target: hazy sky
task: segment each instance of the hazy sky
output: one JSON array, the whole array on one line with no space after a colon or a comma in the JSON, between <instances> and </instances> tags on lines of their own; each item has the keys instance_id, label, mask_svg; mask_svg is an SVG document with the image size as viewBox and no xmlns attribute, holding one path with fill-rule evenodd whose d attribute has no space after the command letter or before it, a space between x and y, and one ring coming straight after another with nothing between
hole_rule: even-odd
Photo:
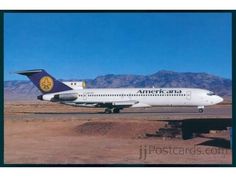
<instances>
[{"instance_id":1,"label":"hazy sky","mask_svg":"<svg viewBox=\"0 0 236 177\"><path fill-rule=\"evenodd\" d=\"M160 70L169 70L183 72L206 72L227 78L231 78L231 54L232 50L231 41L231 14L227 13L6 13L4 19L4 80L11 80L15 79L24 80L27 78L10 73L15 71L27 69L45 69L55 77L61 79L82 79L93 78L99 75L110 74L139 74L143 75L152 74Z\"/></svg>"}]
</instances>

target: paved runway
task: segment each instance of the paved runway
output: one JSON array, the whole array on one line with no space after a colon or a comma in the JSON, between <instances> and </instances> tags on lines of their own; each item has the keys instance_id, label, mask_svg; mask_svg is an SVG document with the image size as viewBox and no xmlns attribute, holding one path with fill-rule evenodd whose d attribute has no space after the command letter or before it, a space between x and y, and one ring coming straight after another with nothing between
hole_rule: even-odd
<instances>
[{"instance_id":1,"label":"paved runway","mask_svg":"<svg viewBox=\"0 0 236 177\"><path fill-rule=\"evenodd\" d=\"M46 118L51 117L55 118L59 118L88 119L145 119L143 120L150 119L175 119L198 118L232 118L232 109L231 105L218 105L214 106L206 107L203 113L199 113L196 107L164 107L142 108L128 108L123 110L119 113L115 114L104 114L104 109L84 108L74 107L52 103L44 104L11 104L11 103L5 105L6 118Z\"/></svg>"}]
</instances>

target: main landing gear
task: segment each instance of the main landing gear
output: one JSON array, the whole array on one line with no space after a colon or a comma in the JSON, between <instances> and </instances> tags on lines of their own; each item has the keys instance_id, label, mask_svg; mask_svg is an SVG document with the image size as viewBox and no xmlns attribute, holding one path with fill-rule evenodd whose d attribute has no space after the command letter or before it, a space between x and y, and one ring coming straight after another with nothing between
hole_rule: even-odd
<instances>
[{"instance_id":1,"label":"main landing gear","mask_svg":"<svg viewBox=\"0 0 236 177\"><path fill-rule=\"evenodd\" d=\"M198 106L198 109L199 113L203 113L204 111L204 106Z\"/></svg>"},{"instance_id":2,"label":"main landing gear","mask_svg":"<svg viewBox=\"0 0 236 177\"><path fill-rule=\"evenodd\" d=\"M106 108L105 111L106 114L115 113L119 113L120 111L120 109L118 108L113 108L109 109L111 108Z\"/></svg>"}]
</instances>

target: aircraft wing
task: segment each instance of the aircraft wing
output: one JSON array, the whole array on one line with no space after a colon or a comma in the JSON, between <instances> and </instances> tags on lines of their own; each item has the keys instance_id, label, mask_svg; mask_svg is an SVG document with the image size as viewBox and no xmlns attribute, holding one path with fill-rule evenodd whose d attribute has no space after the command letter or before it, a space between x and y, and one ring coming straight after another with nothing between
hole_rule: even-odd
<instances>
[{"instance_id":1,"label":"aircraft wing","mask_svg":"<svg viewBox=\"0 0 236 177\"><path fill-rule=\"evenodd\" d=\"M121 101L105 102L60 102L63 104L72 105L70 106L86 107L92 107L107 108L111 108L115 107L124 108L130 107L140 102L136 101L137 100L128 100L126 101Z\"/></svg>"}]
</instances>

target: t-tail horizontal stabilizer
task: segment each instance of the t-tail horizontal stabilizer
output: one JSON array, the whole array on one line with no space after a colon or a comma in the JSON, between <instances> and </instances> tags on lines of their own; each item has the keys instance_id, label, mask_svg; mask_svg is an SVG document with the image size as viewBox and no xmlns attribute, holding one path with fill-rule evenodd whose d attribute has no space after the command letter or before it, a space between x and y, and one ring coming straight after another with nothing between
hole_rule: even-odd
<instances>
[{"instance_id":1,"label":"t-tail horizontal stabilizer","mask_svg":"<svg viewBox=\"0 0 236 177\"><path fill-rule=\"evenodd\" d=\"M63 83L57 80L46 72L45 70L41 69L37 69L33 70L28 70L15 72L18 74L24 75L28 77L33 83L43 94L50 93L60 92L62 91L71 90L73 89Z\"/></svg>"}]
</instances>

